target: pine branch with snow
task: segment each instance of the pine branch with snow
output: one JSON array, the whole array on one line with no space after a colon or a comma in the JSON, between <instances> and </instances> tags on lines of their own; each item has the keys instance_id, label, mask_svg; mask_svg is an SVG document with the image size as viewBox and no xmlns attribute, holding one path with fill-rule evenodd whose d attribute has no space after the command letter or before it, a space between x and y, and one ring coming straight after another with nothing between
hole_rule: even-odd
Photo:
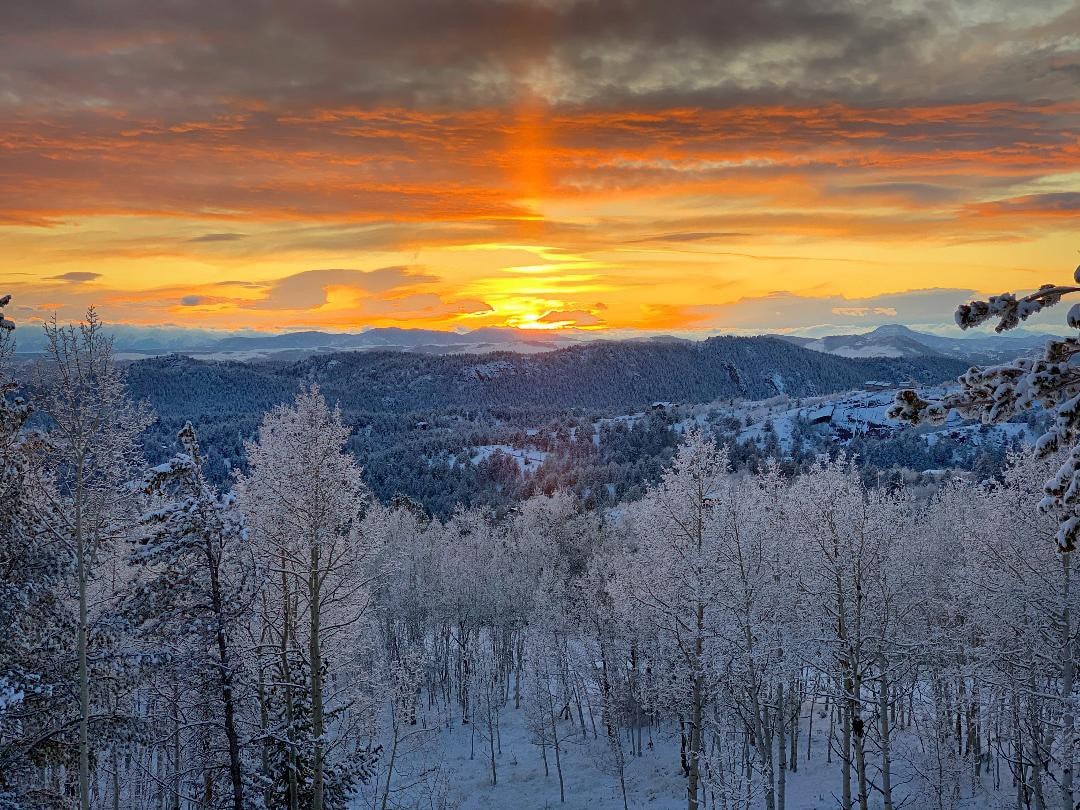
<instances>
[{"instance_id":1,"label":"pine branch with snow","mask_svg":"<svg viewBox=\"0 0 1080 810\"><path fill-rule=\"evenodd\" d=\"M937 400L925 399L915 390L907 389L899 392L888 416L914 424L943 424L953 410L965 418L988 424L1004 422L1028 410L1041 407L1054 412L1053 425L1037 440L1036 449L1040 456L1048 456L1068 447L1073 448L1056 473L1046 483L1040 509L1058 517L1057 546L1063 552L1075 551L1080 533L1080 367L1072 361L1080 352L1080 337L1047 340L1042 356L1020 358L1011 362L982 368L974 367L959 378L960 388ZM1027 296L1017 297L1010 292L962 305L956 311L956 323L964 330L997 318L996 332L1011 330L1046 307L1056 305L1066 295L1080 291L1080 286L1046 284ZM1070 328L1080 328L1080 303L1069 310L1066 320ZM1074 281L1080 285L1079 266L1074 273Z\"/></svg>"}]
</instances>

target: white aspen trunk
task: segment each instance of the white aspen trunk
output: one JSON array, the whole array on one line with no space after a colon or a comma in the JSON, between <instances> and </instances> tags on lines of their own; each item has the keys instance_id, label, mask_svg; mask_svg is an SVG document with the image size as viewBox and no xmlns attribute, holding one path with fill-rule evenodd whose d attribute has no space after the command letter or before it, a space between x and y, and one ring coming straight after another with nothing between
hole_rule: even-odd
<instances>
[{"instance_id":1,"label":"white aspen trunk","mask_svg":"<svg viewBox=\"0 0 1080 810\"><path fill-rule=\"evenodd\" d=\"M554 750L557 774L559 783L560 797L560 802L565 804L565 787L563 773L561 765L561 744L558 733L558 716L561 712L557 710L553 698L550 698L548 716L552 732L552 746Z\"/></svg>"},{"instance_id":2,"label":"white aspen trunk","mask_svg":"<svg viewBox=\"0 0 1080 810\"><path fill-rule=\"evenodd\" d=\"M281 654L283 679L285 683L285 705L287 728L287 746L286 757L288 773L287 778L289 801L289 810L298 810L299 806L298 788L299 788L296 770L296 757L292 735L294 715L292 676L288 658L292 617L285 553L282 549L281 560L281 567L283 606L283 620Z\"/></svg>"},{"instance_id":3,"label":"white aspen trunk","mask_svg":"<svg viewBox=\"0 0 1080 810\"><path fill-rule=\"evenodd\" d=\"M90 810L89 726L90 701L89 692L88 651L88 611L87 600L88 578L83 511L84 490L82 464L81 458L78 465L74 495L75 523L75 544L78 587L79 613L77 646L78 662L78 678L80 702L79 741L79 796L80 810Z\"/></svg>"},{"instance_id":4,"label":"white aspen trunk","mask_svg":"<svg viewBox=\"0 0 1080 810\"><path fill-rule=\"evenodd\" d=\"M883 804L883 810L894 810L891 781L891 748L889 712L889 684L885 659L882 655L880 663L879 701L878 705L880 746L881 750L881 789Z\"/></svg>"},{"instance_id":5,"label":"white aspen trunk","mask_svg":"<svg viewBox=\"0 0 1080 810\"><path fill-rule=\"evenodd\" d=\"M776 712L779 759L776 798L776 810L785 810L786 794L787 759L785 700L783 680L779 679L777 686L777 707Z\"/></svg>"},{"instance_id":6,"label":"white aspen trunk","mask_svg":"<svg viewBox=\"0 0 1080 810\"><path fill-rule=\"evenodd\" d=\"M850 705L850 701L845 701L840 709L842 713L842 750L841 754L842 766L842 810L851 810L852 806L851 774L852 770L852 735Z\"/></svg>"},{"instance_id":7,"label":"white aspen trunk","mask_svg":"<svg viewBox=\"0 0 1080 810\"><path fill-rule=\"evenodd\" d=\"M1063 602L1061 614L1061 670L1062 694L1064 710L1062 720L1062 751L1061 806L1062 810L1074 810L1073 779L1073 762L1075 754L1075 717L1073 707L1074 664L1070 607L1071 565L1071 554L1065 551L1061 556L1063 575Z\"/></svg>"},{"instance_id":8,"label":"white aspen trunk","mask_svg":"<svg viewBox=\"0 0 1080 810\"><path fill-rule=\"evenodd\" d=\"M687 784L688 810L698 810L699 799L700 765L702 745L702 730L704 695L703 677L698 670L694 675L692 697L689 742L687 755L688 763ZM696 607L695 667L700 669L703 650L704 612L704 604L699 602Z\"/></svg>"},{"instance_id":9,"label":"white aspen trunk","mask_svg":"<svg viewBox=\"0 0 1080 810\"><path fill-rule=\"evenodd\" d=\"M320 593L321 584L320 569L319 540L315 538L312 543L310 554L310 629L309 650L311 674L312 730L314 738L312 810L323 810L324 779L323 770L324 744L324 719L322 697L322 669L320 629L321 614Z\"/></svg>"}]
</instances>

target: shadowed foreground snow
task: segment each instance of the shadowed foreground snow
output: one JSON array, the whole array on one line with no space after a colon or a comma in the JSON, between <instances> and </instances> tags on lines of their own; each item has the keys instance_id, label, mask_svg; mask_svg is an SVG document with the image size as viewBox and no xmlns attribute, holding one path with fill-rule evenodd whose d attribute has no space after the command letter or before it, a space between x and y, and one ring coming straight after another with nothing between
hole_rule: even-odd
<instances>
[{"instance_id":1,"label":"shadowed foreground snow","mask_svg":"<svg viewBox=\"0 0 1080 810\"><path fill-rule=\"evenodd\" d=\"M576 724L564 722L567 741L562 753L566 800L561 805L553 752L548 751L550 774L546 777L539 747L531 743L524 710L514 710L510 704L500 717L501 754L496 750L497 785L492 785L488 742L480 723L475 730L456 722L451 730L442 725L424 732L421 723L445 722L445 715L435 711L419 719L418 725L402 733L410 750L403 755L400 746L386 807L434 810L622 810L623 805L616 776L605 767L606 746L589 733L584 741ZM652 748L647 744L643 755L628 762L628 805L630 809L684 810L686 782L679 768L677 736L654 733ZM833 810L840 807L839 767L835 755L831 764L826 763L828 722L816 717L811 760L807 761L805 725L808 709L804 709L799 771L788 775L786 810ZM963 810L989 810L1014 806L1015 798L1009 791L1010 778L1003 764L1001 778L1005 789L998 793L989 788L991 776L973 799L970 785L964 785ZM917 781L899 760L894 780L895 806L920 809L934 806L930 797L920 794ZM384 756L377 780L366 786L353 804L353 810L381 809L386 783L386 760ZM898 739L898 753L916 742L910 737ZM869 802L872 809L883 806L877 795ZM758 796L750 807L764 807L763 800ZM470 746L476 746L471 759Z\"/></svg>"}]
</instances>

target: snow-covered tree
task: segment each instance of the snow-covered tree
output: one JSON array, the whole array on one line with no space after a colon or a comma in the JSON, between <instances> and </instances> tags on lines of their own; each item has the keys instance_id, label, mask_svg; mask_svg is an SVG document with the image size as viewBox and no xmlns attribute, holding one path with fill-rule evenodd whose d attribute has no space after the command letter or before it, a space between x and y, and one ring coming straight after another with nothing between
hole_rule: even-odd
<instances>
[{"instance_id":1,"label":"snow-covered tree","mask_svg":"<svg viewBox=\"0 0 1080 810\"><path fill-rule=\"evenodd\" d=\"M841 806L849 809L854 801L867 810L875 785L887 807L893 807L891 732L888 715L896 680L911 671L912 646L904 631L918 597L919 576L912 571L915 528L909 499L903 491L867 487L850 461L841 460L817 466L793 481L789 491L791 522L798 543L799 589L813 607L806 626L793 625L794 635L806 640L805 659L823 675L831 697L840 710ZM876 745L880 754L879 778L874 778L869 754Z\"/></svg>"},{"instance_id":2,"label":"snow-covered tree","mask_svg":"<svg viewBox=\"0 0 1080 810\"><path fill-rule=\"evenodd\" d=\"M1065 692L1062 722L1067 742L1061 780L1062 806L1073 806L1073 761L1075 754L1075 728L1072 618L1069 609L1071 558L1080 536L1080 368L1073 361L1080 352L1080 337L1049 339L1041 356L1020 358L1008 363L971 369L959 378L960 388L937 400L925 400L914 390L900 391L889 415L913 423L941 424L953 409L965 417L992 423L1006 421L1038 406L1054 412L1053 424L1036 440L1035 453L1042 458L1057 456L1056 470L1046 479L1038 502L1040 509L1056 519L1055 547L1061 552L1064 593L1061 609L1061 687ZM1047 284L1024 297L1006 293L959 306L955 323L965 330L996 319L996 332L1011 330L1045 308L1056 305L1067 295L1080 292L1080 286ZM1067 325L1072 329L1080 328L1080 304L1074 304L1067 313ZM1080 266L1074 273L1074 282L1080 285Z\"/></svg>"},{"instance_id":3,"label":"snow-covered tree","mask_svg":"<svg viewBox=\"0 0 1080 810\"><path fill-rule=\"evenodd\" d=\"M8 378L7 362L13 345L14 324L3 316L3 307L11 300L9 295L0 298L0 539L0 640L0 807L15 808L29 804L46 806L62 801L66 786L58 781L36 779L35 766L76 763L78 749L70 743L64 724L66 706L63 698L76 675L73 659L75 616L63 594L72 574L73 559L67 547L47 532L49 500L56 497L52 475L44 462L48 455L45 438L24 429L34 409L18 395L18 385ZM51 493L49 498L40 497L45 489Z\"/></svg>"},{"instance_id":4,"label":"snow-covered tree","mask_svg":"<svg viewBox=\"0 0 1080 810\"><path fill-rule=\"evenodd\" d=\"M56 484L39 488L39 497L48 501L46 535L49 541L63 544L74 559L74 599L77 604L75 710L78 741L78 793L80 810L89 810L93 750L108 736L103 733L114 713L116 704L109 691L110 678L97 683L92 672L107 671L111 665L104 648L93 650L94 639L108 639L110 612L115 606L109 593L114 583L98 577L105 565L118 559L117 542L131 529L137 517L128 483L133 480L144 463L137 437L152 420L148 411L129 400L123 372L113 358L112 343L93 308L80 325L61 326L54 318L44 326L48 343L45 360L40 364L39 395L35 404L48 420L48 459ZM91 725L101 726L91 735Z\"/></svg>"},{"instance_id":5,"label":"snow-covered tree","mask_svg":"<svg viewBox=\"0 0 1080 810\"><path fill-rule=\"evenodd\" d=\"M15 328L15 323L4 315L3 309L9 304L12 298L10 294L6 294L0 297L0 333L11 333Z\"/></svg>"},{"instance_id":6,"label":"snow-covered tree","mask_svg":"<svg viewBox=\"0 0 1080 810\"><path fill-rule=\"evenodd\" d=\"M716 639L712 616L720 601L724 581L718 549L729 544L738 527L733 518L735 492L729 472L726 453L700 434L694 433L687 438L664 477L626 517L628 548L623 573L611 581L613 596L629 611L639 611L667 648L664 675L668 701L681 720L688 810L699 808L705 745L705 711L716 688L716 675L710 660Z\"/></svg>"},{"instance_id":7,"label":"snow-covered tree","mask_svg":"<svg viewBox=\"0 0 1080 810\"><path fill-rule=\"evenodd\" d=\"M371 606L370 570L366 563L376 551L361 531L361 521L371 499L355 459L342 451L350 432L337 409L331 409L317 388L301 392L292 404L277 407L262 420L257 441L246 445L250 471L237 482L238 496L252 534L252 540L268 573L263 604L263 624L273 641L262 646L265 654L273 650L279 664L275 679L283 693L276 713L278 725L263 732L282 741L286 750L284 807L310 806L314 810L343 804L355 780L365 774L367 753L360 750L360 732L366 715L362 687L370 674L364 660Z\"/></svg>"},{"instance_id":8,"label":"snow-covered tree","mask_svg":"<svg viewBox=\"0 0 1080 810\"><path fill-rule=\"evenodd\" d=\"M143 517L144 530L130 560L142 573L127 598L127 611L147 641L164 652L155 661L183 658L182 666L210 688L214 698L202 713L204 727L219 727L225 741L228 793L234 810L247 808L239 720L238 670L242 660L237 648L241 622L245 622L253 602L254 575L244 522L231 494L221 495L206 479L195 430L189 423L179 433L180 452L169 461L151 469L144 488L151 497L151 509ZM211 760L205 783L211 790L221 764Z\"/></svg>"}]
</instances>

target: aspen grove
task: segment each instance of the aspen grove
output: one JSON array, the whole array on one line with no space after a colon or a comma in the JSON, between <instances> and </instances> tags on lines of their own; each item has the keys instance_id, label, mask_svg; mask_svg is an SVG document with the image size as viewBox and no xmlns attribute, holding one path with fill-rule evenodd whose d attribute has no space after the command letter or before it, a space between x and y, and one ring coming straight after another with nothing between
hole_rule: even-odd
<instances>
[{"instance_id":1,"label":"aspen grove","mask_svg":"<svg viewBox=\"0 0 1080 810\"><path fill-rule=\"evenodd\" d=\"M825 457L804 472L734 469L726 450L703 432L688 432L663 475L637 499L592 511L566 491L531 497L500 513L464 504L442 521L403 496L382 503L368 491L361 466L345 449L351 428L314 385L268 413L245 447L246 467L224 488L206 478L196 424L183 427L166 464L145 464L135 441L154 415L127 396L122 369L94 313L80 326L47 325L50 350L27 379L0 381L0 699L0 808L183 810L199 808L450 808L461 800L434 740L460 739L482 775L474 793L505 786L520 766L505 751L510 728L521 729L552 806L581 807L573 771L588 767L613 808L650 806L642 758L654 756L678 787L666 805L698 810L779 810L800 805L793 788L807 769L820 776L820 807L951 810L959 807L1074 808L1077 556L1057 550L1058 516L1036 508L1068 449L1012 456L1001 479L949 478L933 492L865 479L851 458ZM9 352L15 324L0 318L4 356ZM523 787L518 807L538 806Z\"/></svg>"}]
</instances>

